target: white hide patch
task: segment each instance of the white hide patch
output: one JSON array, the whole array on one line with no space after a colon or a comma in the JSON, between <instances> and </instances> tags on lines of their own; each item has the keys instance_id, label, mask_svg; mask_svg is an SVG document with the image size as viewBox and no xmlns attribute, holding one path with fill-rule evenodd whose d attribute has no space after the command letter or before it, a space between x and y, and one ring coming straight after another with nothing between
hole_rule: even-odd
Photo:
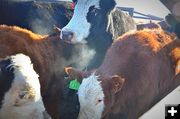
<instances>
[{"instance_id":1,"label":"white hide patch","mask_svg":"<svg viewBox=\"0 0 180 119\"><path fill-rule=\"evenodd\" d=\"M97 76L93 73L92 75L87 78L84 78L82 82L78 91L78 95L80 104L80 111L78 117L78 119L100 119L103 111L104 109L104 95L100 80L99 82L98 80L98 76Z\"/></svg>"},{"instance_id":2,"label":"white hide patch","mask_svg":"<svg viewBox=\"0 0 180 119\"><path fill-rule=\"evenodd\" d=\"M83 42L84 44L85 40L84 40L89 34L91 25L88 22L86 17L88 12L89 12L89 8L92 6L95 6L95 8L99 8L100 6L99 7L100 0L78 0L78 1L75 7L73 16L69 22L62 30L63 31L70 31L75 33L75 37L74 38L76 39L72 39L72 42ZM62 34L60 34L60 38L62 39Z\"/></svg>"},{"instance_id":3,"label":"white hide patch","mask_svg":"<svg viewBox=\"0 0 180 119\"><path fill-rule=\"evenodd\" d=\"M3 119L43 119L43 113L45 110L42 100L40 90L40 85L38 77L39 77L37 73L34 71L33 66L29 57L22 54L18 54L14 56L11 56L11 59L13 63L11 64L14 69L14 77L10 90L5 94L1 110L0 111L0 118Z\"/></svg>"}]
</instances>

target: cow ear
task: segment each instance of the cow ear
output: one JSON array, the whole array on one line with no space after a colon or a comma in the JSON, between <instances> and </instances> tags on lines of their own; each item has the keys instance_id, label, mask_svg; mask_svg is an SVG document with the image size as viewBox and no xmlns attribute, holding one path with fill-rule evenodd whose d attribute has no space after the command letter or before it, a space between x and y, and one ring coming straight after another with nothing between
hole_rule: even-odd
<instances>
[{"instance_id":1,"label":"cow ear","mask_svg":"<svg viewBox=\"0 0 180 119\"><path fill-rule=\"evenodd\" d=\"M65 73L69 75L70 74L73 72L73 68L71 67L65 67L65 70L64 68Z\"/></svg>"},{"instance_id":2,"label":"cow ear","mask_svg":"<svg viewBox=\"0 0 180 119\"><path fill-rule=\"evenodd\" d=\"M112 83L112 87L113 93L116 93L120 91L125 81L125 79L117 75L113 75L111 79Z\"/></svg>"},{"instance_id":3,"label":"cow ear","mask_svg":"<svg viewBox=\"0 0 180 119\"><path fill-rule=\"evenodd\" d=\"M68 75L68 79L71 80L72 80L76 79L80 82L83 76L83 72L80 71L74 68L70 67L65 67L65 69L64 69L66 74Z\"/></svg>"}]
</instances>

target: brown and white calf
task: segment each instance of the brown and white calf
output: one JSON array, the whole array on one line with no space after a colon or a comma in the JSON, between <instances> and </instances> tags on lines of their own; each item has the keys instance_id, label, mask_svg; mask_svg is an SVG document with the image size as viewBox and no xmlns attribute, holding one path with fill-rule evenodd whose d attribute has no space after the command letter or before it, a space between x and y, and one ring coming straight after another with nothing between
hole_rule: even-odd
<instances>
[{"instance_id":1,"label":"brown and white calf","mask_svg":"<svg viewBox=\"0 0 180 119\"><path fill-rule=\"evenodd\" d=\"M78 111L76 114L73 113L78 109L71 109L75 107L76 106L74 106L70 109L74 111L69 111L70 107L63 107L61 105L67 102L64 102L62 97L63 93L64 77L64 70L63 72L64 66L68 65L72 63L78 63L78 59L76 60L74 55L72 55L76 53L73 52L75 48L73 47L77 47L80 48L81 46L69 44L61 41L58 36L52 36L42 35L36 34L26 29L23 29L19 27L13 26L0 25L0 58L4 58L8 56L14 55L18 53L22 53L30 57L33 64L34 69L39 75L39 79L41 87L41 92L43 99L44 104L48 113L50 114L53 119L59 119L59 118L65 119L69 119L74 118L73 114L78 115ZM63 114L62 115L60 110L61 106L63 110L68 110L68 115ZM75 105L74 103L68 102L68 104ZM63 116L59 117L59 115ZM67 116L67 118L63 117Z\"/></svg>"},{"instance_id":2,"label":"brown and white calf","mask_svg":"<svg viewBox=\"0 0 180 119\"><path fill-rule=\"evenodd\" d=\"M45 109L42 99L40 90L39 75L34 71L33 66L29 57L22 54L16 54L18 55L11 56L0 60L0 111L0 118L3 119L52 119L46 114Z\"/></svg>"},{"instance_id":3,"label":"brown and white calf","mask_svg":"<svg viewBox=\"0 0 180 119\"><path fill-rule=\"evenodd\" d=\"M66 68L66 72L70 75L70 78L75 77L81 82L80 87L78 91L78 95L80 104L80 110L78 118L79 119L136 119L174 89L180 85L180 41L175 39L175 37L159 29L150 30L146 29L144 30L131 32L124 35L118 38L109 49L101 66L94 71L86 72L81 72L76 70L72 68Z\"/></svg>"}]
</instances>

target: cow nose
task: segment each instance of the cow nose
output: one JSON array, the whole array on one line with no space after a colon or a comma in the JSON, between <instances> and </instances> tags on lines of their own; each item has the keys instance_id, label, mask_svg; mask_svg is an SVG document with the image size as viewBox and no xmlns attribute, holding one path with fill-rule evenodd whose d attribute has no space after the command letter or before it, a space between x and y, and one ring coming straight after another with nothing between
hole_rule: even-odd
<instances>
[{"instance_id":1,"label":"cow nose","mask_svg":"<svg viewBox=\"0 0 180 119\"><path fill-rule=\"evenodd\" d=\"M61 31L61 36L62 40L69 41L73 41L71 40L75 37L74 36L75 33L71 31Z\"/></svg>"}]
</instances>

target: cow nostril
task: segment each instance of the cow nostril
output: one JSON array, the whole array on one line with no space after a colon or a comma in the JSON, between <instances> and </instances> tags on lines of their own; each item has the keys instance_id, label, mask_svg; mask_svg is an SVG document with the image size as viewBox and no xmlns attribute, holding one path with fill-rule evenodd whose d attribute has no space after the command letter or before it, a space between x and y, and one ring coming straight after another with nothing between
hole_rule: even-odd
<instances>
[{"instance_id":1,"label":"cow nostril","mask_svg":"<svg viewBox=\"0 0 180 119\"><path fill-rule=\"evenodd\" d=\"M62 39L65 40L71 41L74 37L74 32L68 31L62 31Z\"/></svg>"}]
</instances>

